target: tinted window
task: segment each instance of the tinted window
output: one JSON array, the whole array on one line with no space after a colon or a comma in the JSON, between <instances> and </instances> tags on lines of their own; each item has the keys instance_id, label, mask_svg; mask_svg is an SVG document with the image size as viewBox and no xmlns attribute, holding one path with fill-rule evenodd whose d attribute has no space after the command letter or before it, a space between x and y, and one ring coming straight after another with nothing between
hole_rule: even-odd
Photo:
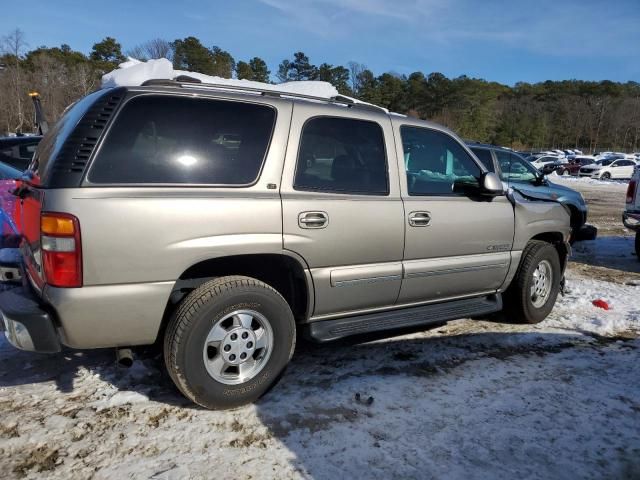
<instances>
[{"instance_id":1,"label":"tinted window","mask_svg":"<svg viewBox=\"0 0 640 480\"><path fill-rule=\"evenodd\" d=\"M39 142L35 142L31 144L24 144L19 146L19 154L20 158L26 159L30 160L36 150L38 143Z\"/></svg>"},{"instance_id":2,"label":"tinted window","mask_svg":"<svg viewBox=\"0 0 640 480\"><path fill-rule=\"evenodd\" d=\"M95 101L109 90L100 90L85 97L72 105L56 123L48 131L40 142L33 158L34 162L30 169L37 170L39 176L44 178L44 172L50 159L56 156L65 141L79 121Z\"/></svg>"},{"instance_id":3,"label":"tinted window","mask_svg":"<svg viewBox=\"0 0 640 480\"><path fill-rule=\"evenodd\" d=\"M495 173L495 169L490 150L481 148L470 148L476 156L483 164L488 170Z\"/></svg>"},{"instance_id":4,"label":"tinted window","mask_svg":"<svg viewBox=\"0 0 640 480\"><path fill-rule=\"evenodd\" d=\"M515 182L520 183L530 183L536 180L538 176L536 169L525 160L518 156L509 152L501 151L495 151L500 169L500 178L504 181L511 183Z\"/></svg>"},{"instance_id":5,"label":"tinted window","mask_svg":"<svg viewBox=\"0 0 640 480\"><path fill-rule=\"evenodd\" d=\"M140 96L129 101L119 114L89 172L89 181L95 183L204 184L245 185L254 182L258 177L270 139L276 112L268 106L186 97L152 96Z\"/></svg>"},{"instance_id":6,"label":"tinted window","mask_svg":"<svg viewBox=\"0 0 640 480\"><path fill-rule=\"evenodd\" d=\"M294 185L295 190L308 190L360 194L385 195L389 193L386 158L382 128L376 123L368 121L331 117L319 117L308 120L304 126L301 138Z\"/></svg>"},{"instance_id":7,"label":"tinted window","mask_svg":"<svg viewBox=\"0 0 640 480\"><path fill-rule=\"evenodd\" d=\"M482 171L472 158L457 141L448 135L438 131L423 128L403 126L401 132L404 152L408 191L410 195L454 195L453 183L463 183L471 185L479 185L479 181Z\"/></svg>"}]
</instances>

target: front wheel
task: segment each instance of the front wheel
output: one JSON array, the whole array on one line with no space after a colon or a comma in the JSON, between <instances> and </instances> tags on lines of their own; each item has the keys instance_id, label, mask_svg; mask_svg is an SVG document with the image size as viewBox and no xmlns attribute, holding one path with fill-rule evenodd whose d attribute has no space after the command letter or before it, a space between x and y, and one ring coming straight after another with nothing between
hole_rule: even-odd
<instances>
[{"instance_id":1,"label":"front wheel","mask_svg":"<svg viewBox=\"0 0 640 480\"><path fill-rule=\"evenodd\" d=\"M611 179L611 174L609 172L605 172L599 177L604 180L608 180Z\"/></svg>"},{"instance_id":2,"label":"front wheel","mask_svg":"<svg viewBox=\"0 0 640 480\"><path fill-rule=\"evenodd\" d=\"M562 172L563 177L564 176L568 176L570 175L570 171L568 169L564 169Z\"/></svg>"},{"instance_id":3,"label":"front wheel","mask_svg":"<svg viewBox=\"0 0 640 480\"><path fill-rule=\"evenodd\" d=\"M241 276L227 276L206 282L188 295L182 302L167 328L164 345L164 353L167 369L175 384L186 397L205 408L214 409L234 408L255 401L277 382L293 354L295 343L295 322L290 307L278 292L266 284L253 278Z\"/></svg>"},{"instance_id":4,"label":"front wheel","mask_svg":"<svg viewBox=\"0 0 640 480\"><path fill-rule=\"evenodd\" d=\"M635 250L637 258L640 262L640 231L637 231L635 237Z\"/></svg>"},{"instance_id":5,"label":"front wheel","mask_svg":"<svg viewBox=\"0 0 640 480\"><path fill-rule=\"evenodd\" d=\"M548 243L540 241L532 241L526 247L519 267L515 277L505 295L505 305L509 314L516 322L534 324L543 321L552 310L559 292L561 279L561 267L558 253L554 246Z\"/></svg>"}]
</instances>

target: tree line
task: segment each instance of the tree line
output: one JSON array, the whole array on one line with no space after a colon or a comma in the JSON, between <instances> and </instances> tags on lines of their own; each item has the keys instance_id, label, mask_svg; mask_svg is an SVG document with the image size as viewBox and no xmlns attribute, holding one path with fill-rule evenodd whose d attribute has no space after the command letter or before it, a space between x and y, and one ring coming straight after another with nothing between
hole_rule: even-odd
<instances>
[{"instance_id":1,"label":"tree line","mask_svg":"<svg viewBox=\"0 0 640 480\"><path fill-rule=\"evenodd\" d=\"M154 39L125 50L115 38L108 37L94 44L88 56L64 44L56 48L42 46L28 51L24 33L17 29L2 38L0 46L0 133L33 131L33 108L26 94L34 89L40 93L49 121L57 120L69 104L100 87L100 79L103 74L114 69L129 56L142 60L168 58L175 68L228 78L234 78L276 83L305 80L329 81L340 93L382 106L396 112L434 121L446 125L464 138L522 149L571 148L576 147L588 151L606 150L625 151L640 151L640 83L631 81L627 82L566 80L535 83L519 82L512 86L465 76L450 78L438 72L404 75L388 72L377 75L363 64L354 61L345 66L326 63L315 64L302 52L295 52L292 57L283 60L273 72L260 56L240 61L218 46L207 47L197 38L192 36L172 41Z\"/></svg>"}]
</instances>

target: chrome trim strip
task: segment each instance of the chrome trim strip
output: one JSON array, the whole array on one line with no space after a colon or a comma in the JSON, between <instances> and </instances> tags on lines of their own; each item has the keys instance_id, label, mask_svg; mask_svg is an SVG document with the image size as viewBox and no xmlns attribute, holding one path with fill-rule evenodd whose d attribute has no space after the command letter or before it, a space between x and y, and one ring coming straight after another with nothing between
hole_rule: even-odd
<instances>
[{"instance_id":1,"label":"chrome trim strip","mask_svg":"<svg viewBox=\"0 0 640 480\"><path fill-rule=\"evenodd\" d=\"M397 280L401 280L402 276L400 275L391 275L387 276L373 277L358 279L337 281L331 286L338 288L341 287L350 286L388 281Z\"/></svg>"},{"instance_id":2,"label":"chrome trim strip","mask_svg":"<svg viewBox=\"0 0 640 480\"><path fill-rule=\"evenodd\" d=\"M504 268L509 265L506 263L502 263L498 264L482 265L475 266L471 266L455 268L440 270L433 270L420 272L406 273L404 276L405 279L418 278L429 276L433 276L465 272L475 271L499 268Z\"/></svg>"}]
</instances>

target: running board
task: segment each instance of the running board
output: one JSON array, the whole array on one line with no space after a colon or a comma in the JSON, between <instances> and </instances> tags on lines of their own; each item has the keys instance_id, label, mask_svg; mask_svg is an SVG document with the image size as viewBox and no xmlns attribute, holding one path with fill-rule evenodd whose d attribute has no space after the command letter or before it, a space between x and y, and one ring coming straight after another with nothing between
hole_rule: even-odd
<instances>
[{"instance_id":1,"label":"running board","mask_svg":"<svg viewBox=\"0 0 640 480\"><path fill-rule=\"evenodd\" d=\"M456 319L489 314L502 310L502 298L500 294L450 301L439 303L342 318L314 322L308 325L308 334L311 339L321 342L330 341L349 336L385 330L391 330L423 325L434 324Z\"/></svg>"}]
</instances>

